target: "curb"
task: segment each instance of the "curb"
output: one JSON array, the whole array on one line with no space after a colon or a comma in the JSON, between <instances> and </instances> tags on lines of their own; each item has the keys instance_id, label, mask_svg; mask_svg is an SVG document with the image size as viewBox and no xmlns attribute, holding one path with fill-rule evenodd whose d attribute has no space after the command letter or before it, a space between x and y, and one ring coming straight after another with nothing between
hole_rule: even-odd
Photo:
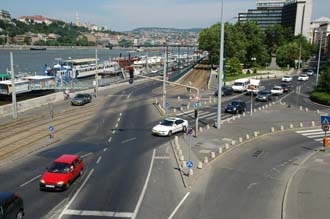
<instances>
[{"instance_id":1,"label":"curb","mask_svg":"<svg viewBox=\"0 0 330 219\"><path fill-rule=\"evenodd\" d=\"M176 153L174 146L172 141L170 142L171 146L171 147L175 157L177 165L178 165L178 169L179 169L182 181L183 181L184 187L189 189L190 188L192 187L190 186L188 186L188 185L185 179L184 180L184 175L182 174L184 174L181 167L180 166L179 160Z\"/></svg>"}]
</instances>

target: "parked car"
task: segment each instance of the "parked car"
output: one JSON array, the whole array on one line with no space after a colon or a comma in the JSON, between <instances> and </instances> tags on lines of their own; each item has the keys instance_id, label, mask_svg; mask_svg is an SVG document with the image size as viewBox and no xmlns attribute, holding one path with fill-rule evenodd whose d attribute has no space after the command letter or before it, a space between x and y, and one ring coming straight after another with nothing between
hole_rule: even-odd
<instances>
[{"instance_id":1,"label":"parked car","mask_svg":"<svg viewBox=\"0 0 330 219\"><path fill-rule=\"evenodd\" d=\"M283 82L291 82L293 80L292 76L283 76L281 80Z\"/></svg>"},{"instance_id":2,"label":"parked car","mask_svg":"<svg viewBox=\"0 0 330 219\"><path fill-rule=\"evenodd\" d=\"M77 178L82 175L84 167L83 162L79 155L75 155L65 154L56 159L43 175L40 180L40 190L64 190L69 188L71 183Z\"/></svg>"},{"instance_id":3,"label":"parked car","mask_svg":"<svg viewBox=\"0 0 330 219\"><path fill-rule=\"evenodd\" d=\"M288 84L281 84L282 89L283 87L283 92L289 92L290 90L290 88Z\"/></svg>"},{"instance_id":4,"label":"parked car","mask_svg":"<svg viewBox=\"0 0 330 219\"><path fill-rule=\"evenodd\" d=\"M222 96L232 95L233 93L233 89L229 86L224 86L220 89L222 89ZM215 93L215 96L218 96L218 89Z\"/></svg>"},{"instance_id":5,"label":"parked car","mask_svg":"<svg viewBox=\"0 0 330 219\"><path fill-rule=\"evenodd\" d=\"M166 118L166 119L162 121L152 129L152 134L156 135L165 136L170 136L174 133L182 131L184 132L187 130L188 126L188 121L180 118L176 118L170 117L171 118Z\"/></svg>"},{"instance_id":6,"label":"parked car","mask_svg":"<svg viewBox=\"0 0 330 219\"><path fill-rule=\"evenodd\" d=\"M79 94L78 94L71 100L71 104L74 105L79 106L84 105L91 102L92 98L93 97L89 94L85 93L81 93Z\"/></svg>"},{"instance_id":7,"label":"parked car","mask_svg":"<svg viewBox=\"0 0 330 219\"><path fill-rule=\"evenodd\" d=\"M298 81L307 81L309 78L310 77L305 74L300 74L298 77Z\"/></svg>"},{"instance_id":8,"label":"parked car","mask_svg":"<svg viewBox=\"0 0 330 219\"><path fill-rule=\"evenodd\" d=\"M256 101L263 101L267 102L271 100L272 100L272 93L268 90L264 90L260 91L256 97Z\"/></svg>"},{"instance_id":9,"label":"parked car","mask_svg":"<svg viewBox=\"0 0 330 219\"><path fill-rule=\"evenodd\" d=\"M274 95L279 95L283 94L284 90L283 90L282 86L275 86L271 89L271 93Z\"/></svg>"},{"instance_id":10,"label":"parked car","mask_svg":"<svg viewBox=\"0 0 330 219\"><path fill-rule=\"evenodd\" d=\"M16 193L8 192L0 192L0 219L23 219L24 217L24 206L22 198L15 194Z\"/></svg>"},{"instance_id":11,"label":"parked car","mask_svg":"<svg viewBox=\"0 0 330 219\"><path fill-rule=\"evenodd\" d=\"M232 102L225 106L225 112L239 114L237 113L242 113L246 111L246 104L245 102L240 100L235 100L237 101L232 101Z\"/></svg>"},{"instance_id":12,"label":"parked car","mask_svg":"<svg viewBox=\"0 0 330 219\"><path fill-rule=\"evenodd\" d=\"M304 73L308 76L313 76L314 72L312 69L309 69Z\"/></svg>"}]
</instances>

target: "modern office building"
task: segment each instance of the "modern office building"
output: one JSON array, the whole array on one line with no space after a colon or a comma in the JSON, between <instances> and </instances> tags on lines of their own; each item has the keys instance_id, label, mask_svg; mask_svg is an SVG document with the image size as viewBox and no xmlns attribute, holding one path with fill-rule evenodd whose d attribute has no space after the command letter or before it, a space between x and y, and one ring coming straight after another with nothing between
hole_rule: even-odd
<instances>
[{"instance_id":1,"label":"modern office building","mask_svg":"<svg viewBox=\"0 0 330 219\"><path fill-rule=\"evenodd\" d=\"M263 30L272 25L280 24L291 29L293 34L297 35L301 34L308 38L309 34L311 17L312 9L312 0L258 0L256 3L258 9L250 9L245 13L239 13L238 17L238 21L240 22L255 21Z\"/></svg>"}]
</instances>

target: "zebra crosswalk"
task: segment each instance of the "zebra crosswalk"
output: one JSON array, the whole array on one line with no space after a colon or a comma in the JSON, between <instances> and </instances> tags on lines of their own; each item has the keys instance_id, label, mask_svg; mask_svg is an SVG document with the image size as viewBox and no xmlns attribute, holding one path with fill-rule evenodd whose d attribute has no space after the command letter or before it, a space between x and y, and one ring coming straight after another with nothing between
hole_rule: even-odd
<instances>
[{"instance_id":1,"label":"zebra crosswalk","mask_svg":"<svg viewBox=\"0 0 330 219\"><path fill-rule=\"evenodd\" d=\"M198 116L199 120L216 120L217 118L217 112L203 111L199 111ZM194 118L194 110L186 112L185 113L181 113L177 114L177 116L181 116L190 118ZM230 114L222 114L221 119L226 119L233 116Z\"/></svg>"},{"instance_id":2,"label":"zebra crosswalk","mask_svg":"<svg viewBox=\"0 0 330 219\"><path fill-rule=\"evenodd\" d=\"M322 129L318 128L319 129L312 129L308 130L296 131L297 134L300 134L306 137L314 140L314 141L322 143L323 141L324 135L324 131Z\"/></svg>"}]
</instances>

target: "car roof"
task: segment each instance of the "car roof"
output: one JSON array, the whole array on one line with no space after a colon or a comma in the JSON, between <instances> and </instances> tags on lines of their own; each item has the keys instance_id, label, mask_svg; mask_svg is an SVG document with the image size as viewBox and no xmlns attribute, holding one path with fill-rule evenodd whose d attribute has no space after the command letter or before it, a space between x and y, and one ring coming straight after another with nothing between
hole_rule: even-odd
<instances>
[{"instance_id":1,"label":"car roof","mask_svg":"<svg viewBox=\"0 0 330 219\"><path fill-rule=\"evenodd\" d=\"M76 159L79 158L79 155L75 155L65 154L61 156L56 159L55 162L66 163L70 163Z\"/></svg>"},{"instance_id":2,"label":"car roof","mask_svg":"<svg viewBox=\"0 0 330 219\"><path fill-rule=\"evenodd\" d=\"M0 204L4 201L6 200L10 197L14 195L14 193L12 192L0 192Z\"/></svg>"},{"instance_id":3,"label":"car roof","mask_svg":"<svg viewBox=\"0 0 330 219\"><path fill-rule=\"evenodd\" d=\"M291 78L293 76L285 75L282 77Z\"/></svg>"},{"instance_id":4,"label":"car roof","mask_svg":"<svg viewBox=\"0 0 330 219\"><path fill-rule=\"evenodd\" d=\"M282 86L277 85L272 88L282 88Z\"/></svg>"},{"instance_id":5,"label":"car roof","mask_svg":"<svg viewBox=\"0 0 330 219\"><path fill-rule=\"evenodd\" d=\"M180 120L178 119L182 120L183 120L183 119L176 117L169 117L164 120L167 120L171 121Z\"/></svg>"}]
</instances>

